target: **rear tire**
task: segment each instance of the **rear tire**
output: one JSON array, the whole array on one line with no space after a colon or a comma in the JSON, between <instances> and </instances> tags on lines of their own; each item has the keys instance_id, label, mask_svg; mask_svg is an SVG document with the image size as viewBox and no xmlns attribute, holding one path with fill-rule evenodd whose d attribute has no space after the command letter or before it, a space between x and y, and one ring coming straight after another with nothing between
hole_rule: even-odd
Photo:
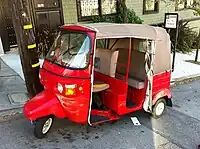
<instances>
[{"instance_id":1,"label":"rear tire","mask_svg":"<svg viewBox=\"0 0 200 149\"><path fill-rule=\"evenodd\" d=\"M51 128L53 123L54 117L52 116L46 116L48 117L44 117L36 120L35 123L34 132L35 136L39 139L41 139L45 137Z\"/></svg>"},{"instance_id":2,"label":"rear tire","mask_svg":"<svg viewBox=\"0 0 200 149\"><path fill-rule=\"evenodd\" d=\"M161 98L159 99L158 99L156 103L153 107L152 112L152 117L156 119L161 117L164 113L166 109L166 103L165 99Z\"/></svg>"}]
</instances>

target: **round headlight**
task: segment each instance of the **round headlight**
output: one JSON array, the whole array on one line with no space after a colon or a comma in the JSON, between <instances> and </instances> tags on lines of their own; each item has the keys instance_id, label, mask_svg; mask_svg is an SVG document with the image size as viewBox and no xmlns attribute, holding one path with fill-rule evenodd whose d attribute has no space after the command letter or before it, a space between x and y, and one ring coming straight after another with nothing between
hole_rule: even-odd
<instances>
[{"instance_id":1,"label":"round headlight","mask_svg":"<svg viewBox=\"0 0 200 149\"><path fill-rule=\"evenodd\" d=\"M57 88L60 93L64 92L63 91L63 87L62 84L58 83Z\"/></svg>"}]
</instances>

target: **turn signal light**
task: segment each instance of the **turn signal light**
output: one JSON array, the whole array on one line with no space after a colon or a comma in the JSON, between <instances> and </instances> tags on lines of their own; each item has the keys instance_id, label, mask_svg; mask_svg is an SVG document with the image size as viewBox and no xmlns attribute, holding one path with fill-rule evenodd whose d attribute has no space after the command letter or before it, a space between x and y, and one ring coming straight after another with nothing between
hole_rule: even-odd
<instances>
[{"instance_id":1,"label":"turn signal light","mask_svg":"<svg viewBox=\"0 0 200 149\"><path fill-rule=\"evenodd\" d=\"M78 94L82 94L83 92L83 87L76 84L68 85L63 85L59 83L57 85L57 89L59 92L59 93L64 95L65 96L73 96Z\"/></svg>"},{"instance_id":2,"label":"turn signal light","mask_svg":"<svg viewBox=\"0 0 200 149\"><path fill-rule=\"evenodd\" d=\"M75 89L70 88L66 88L65 93L65 95L74 95L75 93Z\"/></svg>"},{"instance_id":3,"label":"turn signal light","mask_svg":"<svg viewBox=\"0 0 200 149\"><path fill-rule=\"evenodd\" d=\"M74 95L75 93L76 85L72 84L74 85L65 85L65 95Z\"/></svg>"}]
</instances>

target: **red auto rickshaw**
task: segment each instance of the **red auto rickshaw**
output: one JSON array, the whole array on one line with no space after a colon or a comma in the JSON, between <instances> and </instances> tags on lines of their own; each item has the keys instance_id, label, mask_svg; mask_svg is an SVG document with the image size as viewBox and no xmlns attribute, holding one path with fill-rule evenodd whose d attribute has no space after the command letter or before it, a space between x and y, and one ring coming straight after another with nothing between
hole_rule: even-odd
<instances>
[{"instance_id":1,"label":"red auto rickshaw","mask_svg":"<svg viewBox=\"0 0 200 149\"><path fill-rule=\"evenodd\" d=\"M89 124L89 126L96 125L104 122L117 120L122 116L129 113L143 109L145 111L151 113L153 117L158 118L164 113L166 106L172 106L170 87L171 69L171 44L169 35L164 29L146 25L130 24L95 23L83 25L77 24L65 25L60 28L60 31L54 43L46 56L42 67L40 70L40 80L44 87L43 91L27 102L24 106L24 113L27 118L32 121L35 126L34 131L37 138L43 138L49 131L53 123L54 116L58 118L65 118L73 122L81 124Z\"/></svg>"}]
</instances>

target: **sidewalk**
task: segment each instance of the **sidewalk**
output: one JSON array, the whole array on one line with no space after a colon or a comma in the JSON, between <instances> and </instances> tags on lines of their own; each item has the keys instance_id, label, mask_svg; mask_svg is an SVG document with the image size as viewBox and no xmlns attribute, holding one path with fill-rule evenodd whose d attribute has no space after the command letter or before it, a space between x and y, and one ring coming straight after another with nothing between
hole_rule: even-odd
<instances>
[{"instance_id":1,"label":"sidewalk","mask_svg":"<svg viewBox=\"0 0 200 149\"><path fill-rule=\"evenodd\" d=\"M20 58L17 52L13 52L9 54L2 55L0 59L1 65L1 69L0 78L1 82L0 87L0 97L1 95L0 102L0 116L2 115L1 112L4 111L16 109L20 109L27 100L28 100L26 87L24 81L24 77L21 65ZM188 54L184 54L178 53L176 55L175 67L175 71L172 73L171 84L172 85L176 84L176 82L182 81L186 79L191 79L195 77L200 77L200 65L195 64L184 61L187 60L194 60L195 58L195 53ZM44 60L40 60L40 66L42 66Z\"/></svg>"},{"instance_id":2,"label":"sidewalk","mask_svg":"<svg viewBox=\"0 0 200 149\"><path fill-rule=\"evenodd\" d=\"M184 61L187 60L194 60L195 58L195 52L188 54L186 54L176 53L175 67L175 71L172 74L171 81L173 82L180 79L181 78L186 78L196 76L200 76L200 65L195 64ZM6 64L11 68L18 74L20 75L23 80L24 80L24 77L22 69L21 64L20 58L17 52L13 52L15 53L6 54L2 56L1 57ZM44 61L40 59L40 66L42 66L43 62ZM172 54L171 56L173 56ZM200 61L200 58L199 59Z\"/></svg>"},{"instance_id":3,"label":"sidewalk","mask_svg":"<svg viewBox=\"0 0 200 149\"><path fill-rule=\"evenodd\" d=\"M176 53L175 68L174 72L172 74L172 80L180 80L182 78L187 78L196 76L200 76L200 65L195 64L188 62L185 61L188 60L195 60L195 52L188 54ZM200 56L198 60L200 61Z\"/></svg>"},{"instance_id":4,"label":"sidewalk","mask_svg":"<svg viewBox=\"0 0 200 149\"><path fill-rule=\"evenodd\" d=\"M7 65L0 59L1 68L0 71L0 115L3 115L4 112L11 114L13 113L11 112L22 107L24 103L28 100L28 97L26 88L25 83L20 76Z\"/></svg>"}]
</instances>

